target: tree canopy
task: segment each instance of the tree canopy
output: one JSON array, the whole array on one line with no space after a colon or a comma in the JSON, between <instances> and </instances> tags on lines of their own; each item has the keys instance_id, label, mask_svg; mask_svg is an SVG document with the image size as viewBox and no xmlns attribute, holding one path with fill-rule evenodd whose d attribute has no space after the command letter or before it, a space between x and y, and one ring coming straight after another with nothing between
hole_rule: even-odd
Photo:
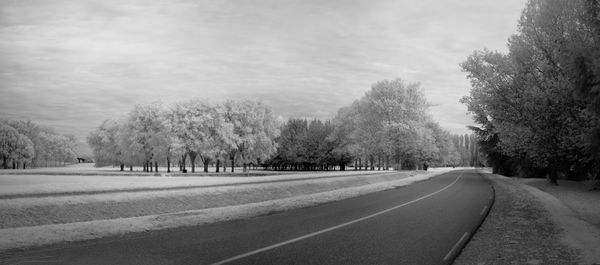
<instances>
[{"instance_id":1,"label":"tree canopy","mask_svg":"<svg viewBox=\"0 0 600 265\"><path fill-rule=\"evenodd\" d=\"M507 54L486 50L476 51L461 64L472 84L470 95L462 99L480 126L474 129L481 139L481 145L495 171L507 174L540 175L548 174L553 184L561 173L572 179L581 179L593 175L597 178L599 163L599 151L598 146L600 119L599 103L600 99L600 21L598 16L599 2L591 0L530 0L523 11L518 27L518 33L509 38Z\"/></svg>"},{"instance_id":2,"label":"tree canopy","mask_svg":"<svg viewBox=\"0 0 600 265\"><path fill-rule=\"evenodd\" d=\"M200 160L204 166L204 171L208 173L208 166L214 161L218 163L231 159L232 171L237 160L243 165L245 171L248 164L256 164L267 159L275 150L274 138L279 135L278 125L269 107L259 102L246 100L242 101L229 101L217 104L212 104L198 100L175 103L169 108L163 108L160 104L136 105L126 118L106 121L88 136L88 142L94 151L98 166L109 165L118 165L123 171L125 166L143 166L145 171L158 170L158 164L166 164L169 172L171 162L177 160L181 170L185 169L186 162L189 158L191 171L195 172L196 159Z\"/></svg>"},{"instance_id":3,"label":"tree canopy","mask_svg":"<svg viewBox=\"0 0 600 265\"><path fill-rule=\"evenodd\" d=\"M354 161L354 169L387 169L391 167L397 169L411 169L422 168L425 164L441 166L452 165L462 165L459 153L451 140L452 136L433 121L428 113L429 105L418 83L407 84L400 79L382 81L375 83L365 95L348 106L341 108L335 118L331 121L292 119L282 126L281 135L277 139L278 151L268 164L276 169L313 170L345 169L346 165ZM467 165L472 161L466 161Z\"/></svg>"},{"instance_id":4,"label":"tree canopy","mask_svg":"<svg viewBox=\"0 0 600 265\"><path fill-rule=\"evenodd\" d=\"M27 165L34 166L63 165L74 161L76 157L74 150L75 137L68 135L61 135L55 132L51 128L40 126L30 121L12 120L0 120L0 156L3 168L26 168Z\"/></svg>"}]
</instances>

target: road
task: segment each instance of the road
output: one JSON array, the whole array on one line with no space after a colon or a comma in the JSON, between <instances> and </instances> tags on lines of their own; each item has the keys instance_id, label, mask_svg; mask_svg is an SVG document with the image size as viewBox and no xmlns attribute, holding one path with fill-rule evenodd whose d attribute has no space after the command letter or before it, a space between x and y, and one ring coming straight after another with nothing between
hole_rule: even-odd
<instances>
[{"instance_id":1,"label":"road","mask_svg":"<svg viewBox=\"0 0 600 265\"><path fill-rule=\"evenodd\" d=\"M67 243L0 254L0 261L10 264L450 264L482 221L493 200L493 190L483 177L472 170L462 170L449 172L428 180L395 189L311 207L276 213L244 220L238 220L199 226L140 233L73 243Z\"/></svg>"}]
</instances>

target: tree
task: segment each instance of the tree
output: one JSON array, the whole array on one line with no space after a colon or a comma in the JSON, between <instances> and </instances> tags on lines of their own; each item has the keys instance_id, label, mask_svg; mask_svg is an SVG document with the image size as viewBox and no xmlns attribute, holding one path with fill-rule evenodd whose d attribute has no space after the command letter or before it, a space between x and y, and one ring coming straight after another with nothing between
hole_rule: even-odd
<instances>
[{"instance_id":1,"label":"tree","mask_svg":"<svg viewBox=\"0 0 600 265\"><path fill-rule=\"evenodd\" d=\"M32 141L26 136L22 134L19 134L16 143L16 149L13 155L13 159L18 163L21 163L23 169L27 169L26 168L27 163L31 162L35 154L34 145Z\"/></svg>"},{"instance_id":2,"label":"tree","mask_svg":"<svg viewBox=\"0 0 600 265\"><path fill-rule=\"evenodd\" d=\"M334 127L332 132L327 139L334 147L332 151L332 155L342 171L345 170L346 165L352 161L356 161L355 156L358 152L358 146L352 137L353 132L356 126L354 118L355 114L352 107L344 107L339 109L335 118L332 122L333 127ZM357 165L355 164L355 170L357 169Z\"/></svg>"},{"instance_id":3,"label":"tree","mask_svg":"<svg viewBox=\"0 0 600 265\"><path fill-rule=\"evenodd\" d=\"M594 60L587 55L596 53L598 45L593 43L593 28L585 18L586 6L584 1L545 0L530 0L527 5L519 22L519 33L509 39L509 54L504 54L484 50L473 54L461 66L466 71L473 87L469 96L462 100L474 115L474 120L482 126L478 132L489 158L496 159L493 163L499 168L507 167L506 163L514 160L513 170L522 174L539 174L541 169L546 169L549 175L550 182L556 184L559 173L579 175L576 171L591 166L593 157L589 143L581 141L585 135L593 135L594 128L598 127L598 119L593 117L588 110L591 103L576 96L577 87L594 88L594 79L590 71Z\"/></svg>"},{"instance_id":4,"label":"tree","mask_svg":"<svg viewBox=\"0 0 600 265\"><path fill-rule=\"evenodd\" d=\"M17 130L10 126L4 123L0 122L0 156L2 159L2 165L4 169L8 168L8 163L13 157L18 148L19 134Z\"/></svg>"},{"instance_id":5,"label":"tree","mask_svg":"<svg viewBox=\"0 0 600 265\"><path fill-rule=\"evenodd\" d=\"M229 138L232 162L232 172L235 156L235 154L239 154L243 167L243 171L246 172L248 163L257 163L259 160L264 161L277 150L274 140L279 134L278 125L269 107L259 102L247 100L241 101L228 101L224 103L225 113L225 121L232 125L233 133L230 140Z\"/></svg>"},{"instance_id":6,"label":"tree","mask_svg":"<svg viewBox=\"0 0 600 265\"><path fill-rule=\"evenodd\" d=\"M123 170L123 165L126 163L130 165L136 165L144 158L138 158L136 154L128 152L130 145L127 141L128 137L126 136L128 133L124 131L124 125L115 120L105 120L103 123L88 135L87 141L93 151L96 166L117 165L121 166L121 170Z\"/></svg>"},{"instance_id":7,"label":"tree","mask_svg":"<svg viewBox=\"0 0 600 265\"><path fill-rule=\"evenodd\" d=\"M146 171L152 171L153 165L158 171L158 160L165 157L162 157L168 144L165 135L167 129L163 120L164 116L160 104L156 103L145 105L136 105L129 115L125 125L128 138L130 144L127 148L130 150L134 150L141 154L144 162L144 167Z\"/></svg>"}]
</instances>

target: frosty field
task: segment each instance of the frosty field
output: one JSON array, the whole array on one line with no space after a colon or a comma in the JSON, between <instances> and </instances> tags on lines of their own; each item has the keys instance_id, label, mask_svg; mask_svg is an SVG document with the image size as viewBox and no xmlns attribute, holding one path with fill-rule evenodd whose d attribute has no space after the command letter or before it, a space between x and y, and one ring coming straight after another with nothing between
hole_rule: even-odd
<instances>
[{"instance_id":1,"label":"frosty field","mask_svg":"<svg viewBox=\"0 0 600 265\"><path fill-rule=\"evenodd\" d=\"M435 169L429 172L417 171L404 172L390 171L359 171L289 174L254 177L220 177L114 176L36 175L0 175L0 249L93 238L130 232L143 231L248 217L336 200L410 184L439 174L449 169Z\"/></svg>"}]
</instances>

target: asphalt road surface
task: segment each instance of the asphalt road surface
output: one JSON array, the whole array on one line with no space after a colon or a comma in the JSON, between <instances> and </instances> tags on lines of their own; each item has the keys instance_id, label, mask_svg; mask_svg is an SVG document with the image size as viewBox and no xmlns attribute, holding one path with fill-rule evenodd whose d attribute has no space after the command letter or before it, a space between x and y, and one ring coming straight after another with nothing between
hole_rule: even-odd
<instances>
[{"instance_id":1,"label":"asphalt road surface","mask_svg":"<svg viewBox=\"0 0 600 265\"><path fill-rule=\"evenodd\" d=\"M206 225L126 235L82 242L68 243L9 252L0 254L0 261L9 264L450 264L486 216L493 199L493 189L487 181L473 170L462 170L449 172L431 179L395 189L325 204L252 218Z\"/></svg>"}]
</instances>

